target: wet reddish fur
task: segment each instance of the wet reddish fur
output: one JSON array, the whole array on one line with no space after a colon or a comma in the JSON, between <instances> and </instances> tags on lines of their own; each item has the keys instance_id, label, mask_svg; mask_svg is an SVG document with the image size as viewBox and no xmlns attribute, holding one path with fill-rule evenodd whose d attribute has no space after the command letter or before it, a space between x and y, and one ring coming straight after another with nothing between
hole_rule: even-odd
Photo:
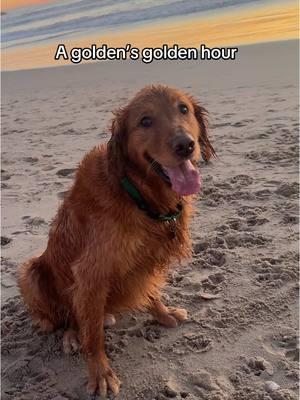
<instances>
[{"instance_id":1,"label":"wet reddish fur","mask_svg":"<svg viewBox=\"0 0 300 400\"><path fill-rule=\"evenodd\" d=\"M21 266L19 276L19 287L33 317L44 330L51 330L61 326L74 328L79 330L83 350L88 362L90 382L96 382L100 374L111 373L104 351L104 341L103 322L105 313L116 313L127 309L144 309L160 298L160 290L165 281L169 266L173 260L187 257L190 252L190 242L188 228L188 221L191 210L188 199L184 199L184 209L181 217L177 222L177 234L174 240L168 239L169 225L152 220L145 213L141 212L120 186L120 178L125 171L153 207L163 213L176 209L179 198L157 175L141 173L138 166L129 162L123 151L128 133L122 135L130 105L117 113L112 126L112 137L108 145L99 145L86 155L80 165L73 186L61 205L50 229L48 244L43 254L30 260ZM200 128L200 135L199 139L203 158L207 160L215 153L208 140L204 110L189 97L193 105ZM152 88L144 88L145 95Z\"/></svg>"}]
</instances>

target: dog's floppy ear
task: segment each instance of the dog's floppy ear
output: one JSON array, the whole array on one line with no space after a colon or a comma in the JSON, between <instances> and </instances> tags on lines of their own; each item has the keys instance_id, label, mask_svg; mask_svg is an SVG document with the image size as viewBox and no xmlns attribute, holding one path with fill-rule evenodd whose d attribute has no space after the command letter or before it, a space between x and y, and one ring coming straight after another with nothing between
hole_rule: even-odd
<instances>
[{"instance_id":1,"label":"dog's floppy ear","mask_svg":"<svg viewBox=\"0 0 300 400\"><path fill-rule=\"evenodd\" d=\"M126 108L120 108L113 112L114 117L111 123L111 137L108 143L107 151L108 153L108 159L110 168L115 171L118 177L123 177L125 174L125 165L127 157L127 151L126 147L127 139L127 128L126 124L127 116L127 112Z\"/></svg>"},{"instance_id":2,"label":"dog's floppy ear","mask_svg":"<svg viewBox=\"0 0 300 400\"><path fill-rule=\"evenodd\" d=\"M215 151L208 138L208 113L206 109L199 104L193 99L192 100L193 105L194 109L194 112L200 128L200 132L199 141L201 150L201 154L204 161L208 162L212 156L216 158L216 154Z\"/></svg>"}]
</instances>

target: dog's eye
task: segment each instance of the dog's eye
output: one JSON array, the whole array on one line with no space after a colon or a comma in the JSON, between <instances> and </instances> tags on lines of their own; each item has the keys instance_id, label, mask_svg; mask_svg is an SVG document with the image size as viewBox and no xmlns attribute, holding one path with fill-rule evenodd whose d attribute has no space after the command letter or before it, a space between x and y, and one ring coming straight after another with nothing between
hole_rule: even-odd
<instances>
[{"instance_id":1,"label":"dog's eye","mask_svg":"<svg viewBox=\"0 0 300 400\"><path fill-rule=\"evenodd\" d=\"M177 107L179 107L179 111L183 114L186 115L184 114L188 114L189 109L188 108L185 104L181 104Z\"/></svg>"},{"instance_id":2,"label":"dog's eye","mask_svg":"<svg viewBox=\"0 0 300 400\"><path fill-rule=\"evenodd\" d=\"M152 119L149 117L146 116L142 118L140 122L141 126L145 127L143 128L147 128L151 127L152 123Z\"/></svg>"}]
</instances>

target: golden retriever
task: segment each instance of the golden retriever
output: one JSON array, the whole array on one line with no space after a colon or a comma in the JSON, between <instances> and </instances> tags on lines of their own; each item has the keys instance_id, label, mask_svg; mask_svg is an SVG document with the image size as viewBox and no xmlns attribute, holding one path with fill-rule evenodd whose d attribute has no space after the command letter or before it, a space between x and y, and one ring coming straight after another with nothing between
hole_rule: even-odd
<instances>
[{"instance_id":1,"label":"golden retriever","mask_svg":"<svg viewBox=\"0 0 300 400\"><path fill-rule=\"evenodd\" d=\"M114 323L114 314L122 311L135 309L148 310L158 322L168 327L175 327L188 316L184 309L168 308L162 303L160 291L165 282L170 264L191 254L188 224L191 209L190 202L191 196L199 191L201 184L200 173L196 164L201 155L207 162L215 153L207 134L207 122L205 109L190 96L176 89L158 85L144 87L127 105L116 112L111 127L112 134L108 143L96 147L85 156L78 169L73 186L61 205L51 226L47 248L41 255L30 260L20 267L18 280L21 292L32 316L42 330L51 331L59 327L65 327L63 342L65 352L78 349L78 338L88 366L88 392L93 394L98 391L104 397L110 389L116 396L120 388L120 381L109 366L104 345L104 326Z\"/></svg>"}]
</instances>

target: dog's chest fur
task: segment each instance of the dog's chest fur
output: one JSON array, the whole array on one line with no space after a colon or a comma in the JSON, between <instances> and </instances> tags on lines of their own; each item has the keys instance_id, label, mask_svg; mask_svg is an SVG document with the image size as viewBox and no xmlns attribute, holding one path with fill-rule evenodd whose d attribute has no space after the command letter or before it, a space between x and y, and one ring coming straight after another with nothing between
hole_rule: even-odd
<instances>
[{"instance_id":1,"label":"dog's chest fur","mask_svg":"<svg viewBox=\"0 0 300 400\"><path fill-rule=\"evenodd\" d=\"M152 220L137 209L133 217L129 214L126 215L116 223L111 224L110 235L111 240L108 246L113 242L116 251L106 255L111 259L112 267L122 279L128 274L136 273L137 274L148 274L157 273L157 271L166 271L171 262L187 256L189 251L189 234L186 222L186 218L184 214L178 221L170 223ZM103 254L107 253L105 248L103 248Z\"/></svg>"},{"instance_id":2,"label":"dog's chest fur","mask_svg":"<svg viewBox=\"0 0 300 400\"><path fill-rule=\"evenodd\" d=\"M118 230L114 232L113 237L118 244L115 254L111 254L112 267L114 268L113 278L110 287L110 292L107 304L107 310L110 312L117 312L123 309L134 309L146 307L150 297L155 297L164 283L170 266L173 262L188 255L189 247L189 241L188 232L183 225L183 221L177 221L177 233L174 239L168 238L169 228L168 224L153 221L142 218L143 223L132 223L130 226L122 224Z\"/></svg>"}]
</instances>

